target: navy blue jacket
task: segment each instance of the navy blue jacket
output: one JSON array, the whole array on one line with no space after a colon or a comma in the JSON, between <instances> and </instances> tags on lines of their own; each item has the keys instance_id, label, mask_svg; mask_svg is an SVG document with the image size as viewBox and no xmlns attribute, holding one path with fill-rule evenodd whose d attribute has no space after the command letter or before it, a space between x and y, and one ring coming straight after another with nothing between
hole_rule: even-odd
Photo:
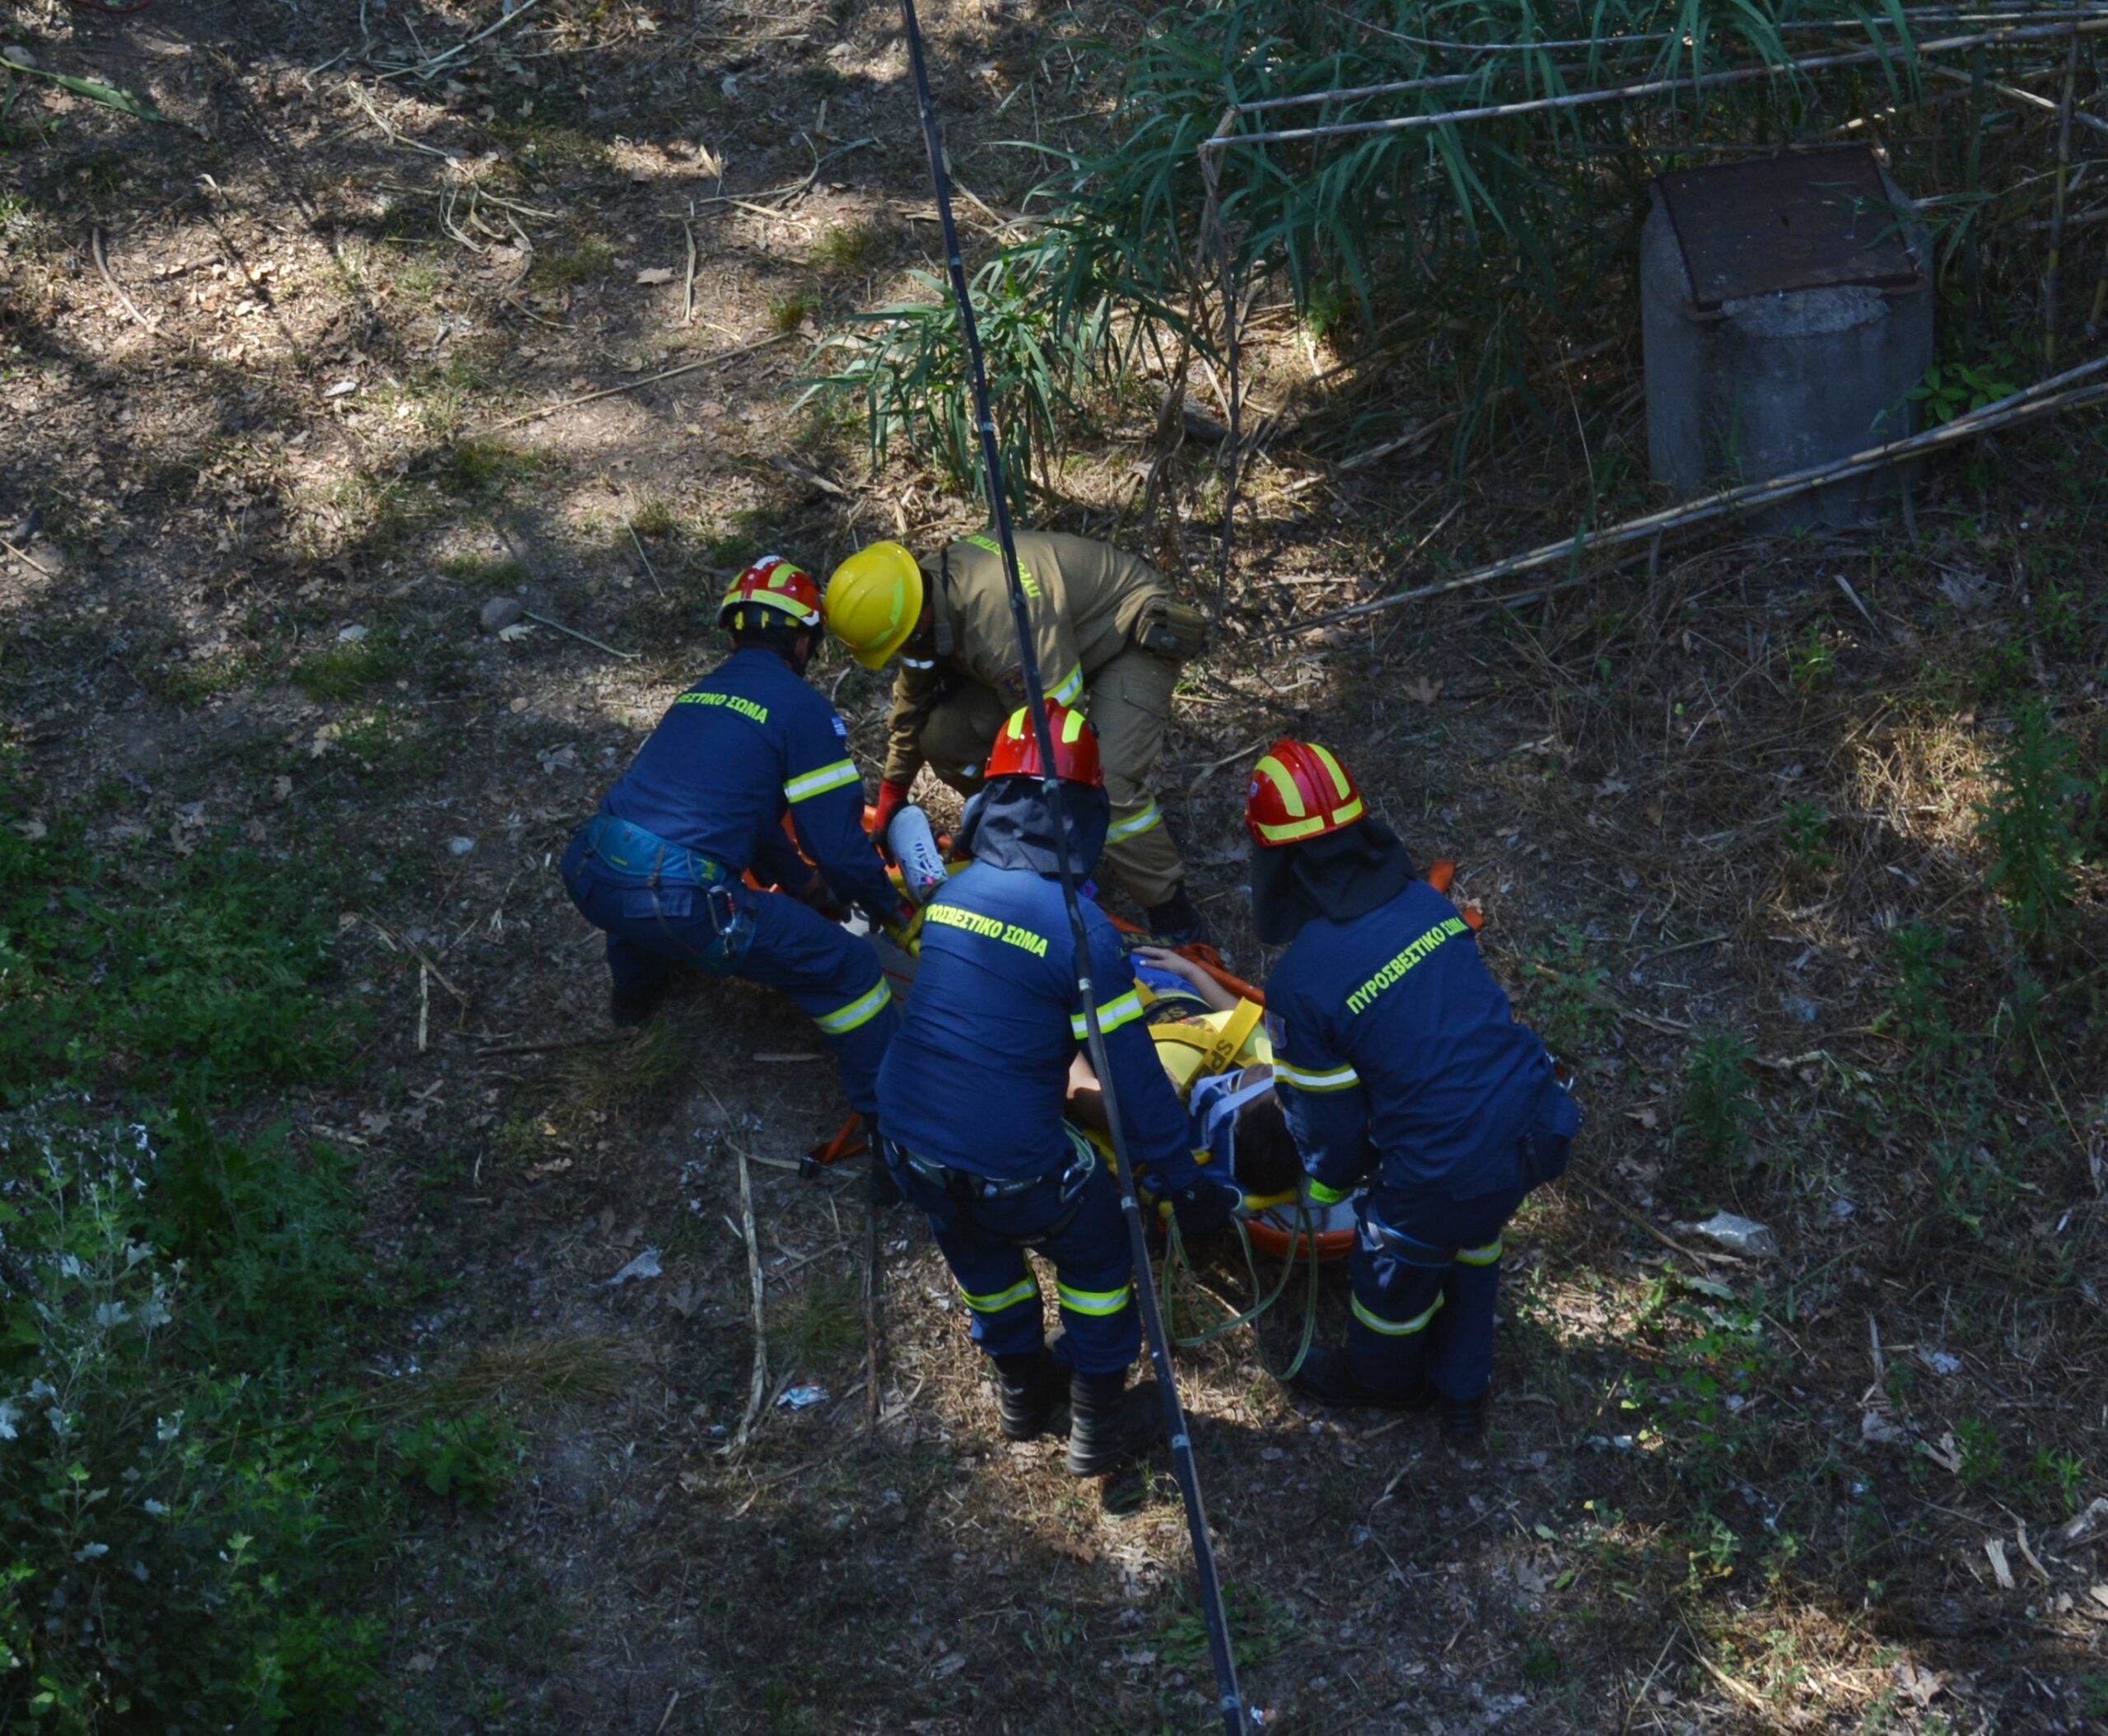
<instances>
[{"instance_id":1,"label":"navy blue jacket","mask_svg":"<svg viewBox=\"0 0 2108 1736\"><path fill-rule=\"evenodd\" d=\"M1514 1020L1506 996L1487 969L1471 931L1452 904L1424 880L1415 880L1389 902L1349 922L1313 918L1299 932L1266 985L1279 1094L1318 1197L1334 1202L1373 1178L1383 1192L1469 1199L1515 1184L1520 1144L1551 1082L1551 1062L1541 1038Z\"/></svg>"},{"instance_id":2,"label":"navy blue jacket","mask_svg":"<svg viewBox=\"0 0 2108 1736\"><path fill-rule=\"evenodd\" d=\"M1043 1173L1066 1162L1070 1146L1062 1123L1069 1067L1085 1035L1072 937L1058 881L1029 870L978 862L953 877L925 912L918 968L901 1024L879 1072L879 1118L887 1135L926 1160L999 1179ZM1083 901L1094 995L1131 1158L1164 1192L1180 1192L1198 1178L1188 1140L1187 1118L1156 1055L1118 932L1093 902Z\"/></svg>"},{"instance_id":3,"label":"navy blue jacket","mask_svg":"<svg viewBox=\"0 0 2108 1736\"><path fill-rule=\"evenodd\" d=\"M891 917L901 902L862 824L863 791L859 773L846 749L845 724L827 700L773 651L752 646L741 649L674 701L619 782L604 797L600 810L720 862L735 877L752 866L760 880L799 889L809 873L781 826L787 807L801 845L841 900L862 905L870 914Z\"/></svg>"}]
</instances>

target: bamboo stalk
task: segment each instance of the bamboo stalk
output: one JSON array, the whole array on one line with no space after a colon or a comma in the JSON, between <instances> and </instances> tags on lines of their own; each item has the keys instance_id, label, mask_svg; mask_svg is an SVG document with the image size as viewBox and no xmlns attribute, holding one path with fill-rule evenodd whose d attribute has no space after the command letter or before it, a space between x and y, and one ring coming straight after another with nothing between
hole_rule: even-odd
<instances>
[{"instance_id":1,"label":"bamboo stalk","mask_svg":"<svg viewBox=\"0 0 2108 1736\"><path fill-rule=\"evenodd\" d=\"M1635 518L1595 533L1582 533L1446 580L1283 626L1257 637L1266 639L1304 632L1570 560L1577 560L1583 552L1647 539L1661 533L1789 499L2039 416L2108 399L2108 380L2081 385L2108 370L2108 357L2102 357L2057 375L1929 431L1841 460L1712 495Z\"/></svg>"},{"instance_id":2,"label":"bamboo stalk","mask_svg":"<svg viewBox=\"0 0 2108 1736\"><path fill-rule=\"evenodd\" d=\"M2014 85L1996 82L1986 82L1982 87L2022 104L2062 116L2067 113L2060 104ZM2108 134L2108 121L2074 105L2069 109L2068 122L2076 122ZM1971 74L1951 68L1932 67L1925 69L1931 76L1959 84L1968 85L1975 82Z\"/></svg>"},{"instance_id":3,"label":"bamboo stalk","mask_svg":"<svg viewBox=\"0 0 2108 1736\"><path fill-rule=\"evenodd\" d=\"M2069 44L2060 108L2051 233L2044 279L2044 366L2054 369L2056 362L2059 264L2064 231L2071 152L2072 128L2078 78L2079 41L2075 36Z\"/></svg>"},{"instance_id":4,"label":"bamboo stalk","mask_svg":"<svg viewBox=\"0 0 2108 1736\"><path fill-rule=\"evenodd\" d=\"M1700 90L1792 73L1831 70L1886 61L1895 50L1886 48L1793 58L1759 67L1727 69L1696 77L1650 80L1640 83L1462 110L1309 127L1211 137L1196 147L1203 156L1237 145L1293 142L1383 132L1397 132L1565 110L1675 91ZM1983 45L2081 37L2108 31L2108 16L2066 23L2026 26L1942 39L1914 45L1914 58Z\"/></svg>"},{"instance_id":5,"label":"bamboo stalk","mask_svg":"<svg viewBox=\"0 0 2108 1736\"><path fill-rule=\"evenodd\" d=\"M1937 20L1952 23L2020 22L2071 15L2074 11L2097 12L2100 7L2065 8L2027 5L2008 7L1924 7L1900 8L1900 15L1906 25ZM1537 53L1574 49L1597 49L1606 45L1603 38L1555 39L1517 42L1482 43L1417 36L1383 28L1360 19L1363 27L1392 39L1439 50L1476 53ZM1773 19L1772 27L1782 32L1861 28L1870 21L1862 18L1846 20L1795 22ZM1670 40L1681 32L1621 35L1617 40L1636 44ZM1887 13L1872 21L1886 22Z\"/></svg>"},{"instance_id":6,"label":"bamboo stalk","mask_svg":"<svg viewBox=\"0 0 2108 1736\"><path fill-rule=\"evenodd\" d=\"M1481 67L1466 72L1425 76L1411 79L1262 99L1233 105L1234 114L1452 87L1485 77L1489 68ZM1632 47L1671 40L1665 33L1620 36L1610 40L1570 39L1532 44L1439 44L1467 53L1541 52L1579 49ZM1779 30L1802 33L1871 30L1889 21L1884 15L1863 18L1778 24ZM2036 10L2014 15L2007 24L2055 20L2068 21L2075 14ZM1990 21L1997 14L1970 15L1947 8L1924 14L1957 22ZM2082 16L2108 18L2108 8L2095 7L2082 9ZM2054 106L2024 91L2008 91L2048 107ZM1583 69L1560 68L1563 76ZM1906 40L1893 45L1908 49Z\"/></svg>"}]
</instances>

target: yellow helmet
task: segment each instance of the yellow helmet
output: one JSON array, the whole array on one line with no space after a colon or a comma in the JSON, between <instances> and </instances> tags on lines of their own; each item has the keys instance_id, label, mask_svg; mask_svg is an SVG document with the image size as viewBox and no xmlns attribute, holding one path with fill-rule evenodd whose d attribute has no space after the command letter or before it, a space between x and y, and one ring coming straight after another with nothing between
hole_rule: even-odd
<instances>
[{"instance_id":1,"label":"yellow helmet","mask_svg":"<svg viewBox=\"0 0 2108 1736\"><path fill-rule=\"evenodd\" d=\"M911 552L897 542L879 540L856 552L836 567L824 592L822 606L827 626L863 666L878 670L901 649L917 626L924 604L925 586L921 570Z\"/></svg>"}]
</instances>

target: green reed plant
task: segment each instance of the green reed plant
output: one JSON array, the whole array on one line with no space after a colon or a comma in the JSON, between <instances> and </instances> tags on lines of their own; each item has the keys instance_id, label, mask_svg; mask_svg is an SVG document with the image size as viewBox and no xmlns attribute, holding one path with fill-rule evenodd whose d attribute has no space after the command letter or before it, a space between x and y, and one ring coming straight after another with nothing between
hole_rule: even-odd
<instances>
[{"instance_id":1,"label":"green reed plant","mask_svg":"<svg viewBox=\"0 0 2108 1736\"><path fill-rule=\"evenodd\" d=\"M2031 700L2022 707L2004 748L1990 763L1991 795L1977 806L1977 833L1993 852L1985 879L2005 902L2017 936L2024 945L2053 950L2068 927L2078 864L2087 841L2081 830L2092 786L2078 774L2076 743L2055 730L2043 705Z\"/></svg>"},{"instance_id":2,"label":"green reed plant","mask_svg":"<svg viewBox=\"0 0 2108 1736\"><path fill-rule=\"evenodd\" d=\"M1436 9L1419 0L1359 0L1316 7L1290 0L1189 1L1155 9L1118 38L1071 44L1087 86L1112 93L1101 147L1052 156L1055 166L1025 204L1047 227L984 263L976 287L1001 414L1027 426L1011 438L1014 460L1042 460L1103 364L1131 357L1133 338L1184 336L1220 354L1220 245L1240 284L1270 277L1312 326L1364 347L1382 338L1414 352L1456 400L1459 453L1488 432L1496 404L1551 418L1531 388L1548 327L1597 332L1604 298L1621 290L1652 176L1736 142L1774 145L1829 133L1840 119L1915 98L1916 63L1909 17L1891 5L1840 28L1828 0L1482 0ZM926 278L929 296L854 317L830 337L835 370L821 385L863 400L874 454L902 440L965 481L956 338L942 285ZM1236 145L1217 153L1213 199L1199 152L1231 106L1401 82L1416 89L1241 114L1232 130L1243 133L1429 114L1672 78L1678 88L1626 101L1560 107L1458 124ZM1975 262L2003 196L1972 180L1969 195L1931 208L1942 269L1961 252ZM1885 58L1828 80L1792 66L1797 54L1874 44ZM1729 67L1776 68L1776 77L1704 89L1693 82ZM1944 231L1967 225L1966 250ZM1912 144L1906 119L1891 142Z\"/></svg>"}]
</instances>

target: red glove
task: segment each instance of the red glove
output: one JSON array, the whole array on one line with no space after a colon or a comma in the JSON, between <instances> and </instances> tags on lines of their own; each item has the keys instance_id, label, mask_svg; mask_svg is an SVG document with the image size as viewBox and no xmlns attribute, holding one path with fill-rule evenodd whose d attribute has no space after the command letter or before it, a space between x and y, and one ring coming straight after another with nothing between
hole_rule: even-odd
<instances>
[{"instance_id":1,"label":"red glove","mask_svg":"<svg viewBox=\"0 0 2108 1736\"><path fill-rule=\"evenodd\" d=\"M886 779L880 783L872 829L873 841L888 863L893 861L893 854L886 842L886 833L893 818L908 804L910 791L909 784Z\"/></svg>"}]
</instances>

